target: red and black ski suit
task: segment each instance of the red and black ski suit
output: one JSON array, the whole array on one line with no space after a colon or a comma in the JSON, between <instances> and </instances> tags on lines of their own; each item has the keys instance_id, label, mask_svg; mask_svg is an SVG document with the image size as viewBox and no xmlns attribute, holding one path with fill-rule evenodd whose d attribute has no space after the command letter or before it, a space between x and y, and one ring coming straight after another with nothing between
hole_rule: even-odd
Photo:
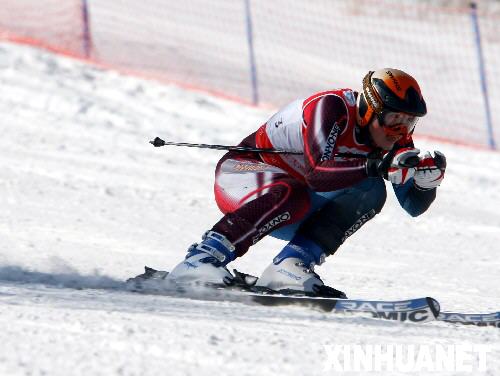
<instances>
[{"instance_id":1,"label":"red and black ski suit","mask_svg":"<svg viewBox=\"0 0 500 376\"><path fill-rule=\"evenodd\" d=\"M359 127L356 122L356 93L349 89L341 89L318 93L304 100L296 100L276 113L254 133L245 138L240 145L261 148L272 148L302 152L302 154L284 154L228 152L219 162L216 169L215 196L218 206L225 215L212 229L227 237L236 247L237 256L243 255L250 246L269 233L288 241L297 233L317 243L327 254L333 254L346 238L378 213L384 205L386 198L385 184L382 178L368 178L365 167L366 157L371 153L384 153L373 144L367 129ZM401 206L413 216L419 215L427 209L435 198L436 190L422 191L415 188L411 178L405 185L393 186ZM395 148L413 146L413 139L409 136L398 143Z\"/></svg>"}]
</instances>

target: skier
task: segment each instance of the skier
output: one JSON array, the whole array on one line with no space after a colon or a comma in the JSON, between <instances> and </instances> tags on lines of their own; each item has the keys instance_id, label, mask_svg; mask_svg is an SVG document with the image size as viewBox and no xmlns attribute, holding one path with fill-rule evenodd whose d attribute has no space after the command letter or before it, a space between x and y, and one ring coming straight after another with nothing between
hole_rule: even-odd
<instances>
[{"instance_id":1,"label":"skier","mask_svg":"<svg viewBox=\"0 0 500 376\"><path fill-rule=\"evenodd\" d=\"M263 272L255 285L281 292L299 292L310 295L345 297L345 293L324 285L313 266L322 264L327 256L333 255L346 239L382 210L386 200L386 190L384 179L390 182L402 208L412 216L418 216L427 210L436 197L436 191L444 177L446 157L438 151L421 153L413 144L412 137L417 120L426 114L427 109L418 84L414 78L401 70L386 68L370 72L364 77L360 94L349 89L326 91L292 102L272 116L267 122L241 142L241 146L282 149L301 152L301 154L244 153L230 151L218 162L215 173L215 199L224 216L203 236L201 242L190 247L184 260L174 268L168 276L178 282L195 281L231 284L235 277L227 268L228 263L245 254L251 246L267 235L289 241Z\"/></svg>"}]
</instances>

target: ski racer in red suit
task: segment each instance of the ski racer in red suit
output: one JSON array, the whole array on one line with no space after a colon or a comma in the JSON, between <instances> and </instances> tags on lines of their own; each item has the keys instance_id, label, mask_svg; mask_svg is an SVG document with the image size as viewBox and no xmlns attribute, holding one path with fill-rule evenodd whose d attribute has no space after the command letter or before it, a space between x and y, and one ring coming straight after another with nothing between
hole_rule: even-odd
<instances>
[{"instance_id":1,"label":"ski racer in red suit","mask_svg":"<svg viewBox=\"0 0 500 376\"><path fill-rule=\"evenodd\" d=\"M168 277L180 281L198 281L231 284L235 277L225 268L229 262L244 255L252 245L268 234L288 241L257 281L256 285L277 291L300 292L310 295L345 297L344 293L324 285L320 278L314 271L314 266L323 263L326 257L334 254L346 239L382 210L386 199L385 179L391 183L401 206L412 216L418 216L427 210L436 197L436 191L444 176L447 161L442 153L422 153L414 147L412 136L417 120L427 114L426 105L418 84L413 77L399 70L387 68L367 73L364 79L362 92L357 93L349 89L332 90L315 94L307 98L294 101L279 111L255 132L241 141L243 146L280 149L298 153L281 154L228 152L219 162L216 168L215 193L216 202L224 215L203 237L201 243L192 246L184 260L172 270Z\"/></svg>"}]
</instances>

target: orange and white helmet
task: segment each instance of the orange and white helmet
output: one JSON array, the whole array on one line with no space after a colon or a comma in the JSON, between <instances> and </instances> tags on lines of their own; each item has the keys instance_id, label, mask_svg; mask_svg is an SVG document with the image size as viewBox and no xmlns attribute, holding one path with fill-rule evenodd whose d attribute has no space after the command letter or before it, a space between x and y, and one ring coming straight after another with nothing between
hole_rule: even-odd
<instances>
[{"instance_id":1,"label":"orange and white helmet","mask_svg":"<svg viewBox=\"0 0 500 376\"><path fill-rule=\"evenodd\" d=\"M391 68L385 68L378 70L369 72L363 79L363 90L359 94L357 100L357 120L359 125L363 127L369 124L374 115L378 116L382 124L385 117L388 113L403 113L415 119L410 131L412 131L418 117L422 117L427 113L426 104L424 100L419 86L416 80L408 74L400 70Z\"/></svg>"}]
</instances>

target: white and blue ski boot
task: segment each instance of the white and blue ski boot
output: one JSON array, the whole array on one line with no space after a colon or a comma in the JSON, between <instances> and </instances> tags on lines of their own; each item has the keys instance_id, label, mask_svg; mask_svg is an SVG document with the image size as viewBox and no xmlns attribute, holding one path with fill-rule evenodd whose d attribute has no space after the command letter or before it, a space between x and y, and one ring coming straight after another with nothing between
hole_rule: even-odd
<instances>
[{"instance_id":1,"label":"white and blue ski boot","mask_svg":"<svg viewBox=\"0 0 500 376\"><path fill-rule=\"evenodd\" d=\"M234 278L225 266L236 258L235 249L234 245L223 235L214 231L207 231L202 238L202 242L198 244L194 244L190 247L184 260L180 263L168 274L167 279L175 281L177 283L200 283L210 285L227 285L231 284Z\"/></svg>"},{"instance_id":2,"label":"white and blue ski boot","mask_svg":"<svg viewBox=\"0 0 500 376\"><path fill-rule=\"evenodd\" d=\"M262 288L267 288L285 294L300 294L310 296L320 296L338 298L347 298L344 293L329 286L325 286L318 274L314 272L314 267L323 263L325 259L325 254L321 248L313 242L297 234L273 260L273 261L264 271L255 286Z\"/></svg>"}]
</instances>

